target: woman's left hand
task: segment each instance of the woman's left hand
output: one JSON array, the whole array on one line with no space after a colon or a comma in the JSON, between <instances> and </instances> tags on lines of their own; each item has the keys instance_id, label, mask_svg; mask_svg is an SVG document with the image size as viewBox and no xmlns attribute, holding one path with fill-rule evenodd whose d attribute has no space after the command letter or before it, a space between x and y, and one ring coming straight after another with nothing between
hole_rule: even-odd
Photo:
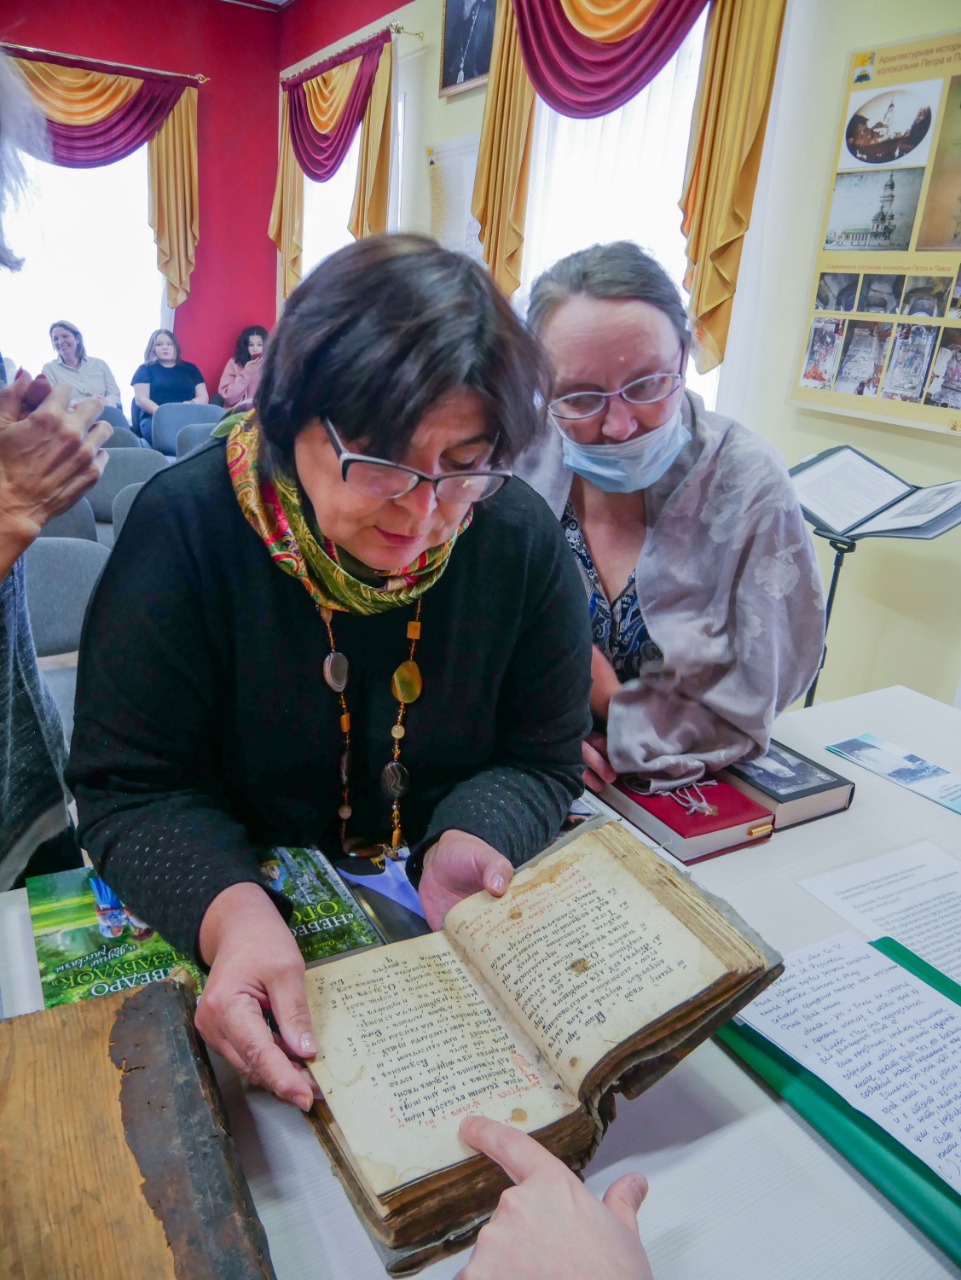
<instances>
[{"instance_id":1,"label":"woman's left hand","mask_svg":"<svg viewBox=\"0 0 961 1280\"><path fill-rule=\"evenodd\" d=\"M456 829L449 829L425 854L419 894L426 920L433 930L441 927L445 913L462 899L483 889L497 897L503 894L514 870L508 859L480 838Z\"/></svg>"}]
</instances>

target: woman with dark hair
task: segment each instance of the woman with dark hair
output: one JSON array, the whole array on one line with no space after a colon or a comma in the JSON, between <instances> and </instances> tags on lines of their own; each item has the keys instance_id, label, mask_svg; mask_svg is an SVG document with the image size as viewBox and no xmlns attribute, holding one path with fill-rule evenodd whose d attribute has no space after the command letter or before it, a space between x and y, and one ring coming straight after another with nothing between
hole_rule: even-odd
<instances>
[{"instance_id":1,"label":"woman with dark hair","mask_svg":"<svg viewBox=\"0 0 961 1280\"><path fill-rule=\"evenodd\" d=\"M312 1093L299 1061L317 1050L304 996L303 962L282 915L287 905L264 889L257 852L272 844L318 844L336 856L411 849L407 871L433 928L456 900L482 889L501 894L513 870L552 838L581 787L581 741L588 730L589 630L573 562L548 508L521 481L508 482L512 460L540 430L549 377L541 353L482 268L417 236L365 238L326 259L291 295L269 345L255 411L226 418L213 441L147 483L95 593L86 622L69 780L79 805L81 837L100 873L127 905L171 942L211 967L196 1019L201 1034L243 1074L306 1108ZM279 1029L279 1048L262 1016L267 1008Z\"/></svg>"},{"instance_id":2,"label":"woman with dark hair","mask_svg":"<svg viewBox=\"0 0 961 1280\"><path fill-rule=\"evenodd\" d=\"M80 330L71 323L62 320L53 323L48 331L58 358L43 365L42 373L52 385L66 384L71 388L70 404L97 395L102 396L105 406L119 408L121 403L119 387L107 363L101 359L87 355Z\"/></svg>"},{"instance_id":3,"label":"woman with dark hair","mask_svg":"<svg viewBox=\"0 0 961 1280\"><path fill-rule=\"evenodd\" d=\"M824 615L816 560L789 478L773 447L732 420L705 410L701 399L684 389L684 374L691 338L680 294L661 267L633 243L620 242L575 252L542 275L534 284L527 318L554 366L554 384L548 408L553 430L517 467L559 516L587 591L594 643L591 705L596 728L584 746L585 782L595 790L620 774L632 774L653 791L695 782L705 772L766 751L774 718L807 688L822 656Z\"/></svg>"},{"instance_id":4,"label":"woman with dark hair","mask_svg":"<svg viewBox=\"0 0 961 1280\"><path fill-rule=\"evenodd\" d=\"M160 405L171 403L187 403L208 404L208 395L203 376L197 366L182 359L180 343L171 330L159 329L152 333L145 350L144 361L135 372L131 380L134 392L134 403L141 417L133 424L149 445L152 441L152 416Z\"/></svg>"},{"instance_id":5,"label":"woman with dark hair","mask_svg":"<svg viewBox=\"0 0 961 1280\"><path fill-rule=\"evenodd\" d=\"M262 326L254 325L244 329L238 337L234 355L226 364L219 385L218 392L226 408L233 408L252 403L258 389L263 365L262 358L269 331Z\"/></svg>"}]
</instances>

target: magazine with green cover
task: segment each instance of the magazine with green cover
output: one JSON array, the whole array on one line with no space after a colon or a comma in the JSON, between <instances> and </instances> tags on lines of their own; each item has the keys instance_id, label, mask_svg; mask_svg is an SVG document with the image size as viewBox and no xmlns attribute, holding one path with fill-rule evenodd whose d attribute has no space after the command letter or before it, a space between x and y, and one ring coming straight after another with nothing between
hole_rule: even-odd
<instances>
[{"instance_id":1,"label":"magazine with green cover","mask_svg":"<svg viewBox=\"0 0 961 1280\"><path fill-rule=\"evenodd\" d=\"M45 1008L126 990L168 977L173 970L182 969L202 988L204 977L194 962L172 947L152 928L125 908L112 889L88 867L26 879L28 902ZM294 904L289 923L307 965L347 952L383 942L327 859L315 849L275 847L262 865L266 886Z\"/></svg>"}]
</instances>

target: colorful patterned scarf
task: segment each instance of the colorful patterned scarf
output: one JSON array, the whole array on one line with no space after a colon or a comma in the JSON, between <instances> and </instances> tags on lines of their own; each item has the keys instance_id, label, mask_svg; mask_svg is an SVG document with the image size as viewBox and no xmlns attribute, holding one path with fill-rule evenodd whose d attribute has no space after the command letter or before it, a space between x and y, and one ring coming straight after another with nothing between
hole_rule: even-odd
<instances>
[{"instance_id":1,"label":"colorful patterned scarf","mask_svg":"<svg viewBox=\"0 0 961 1280\"><path fill-rule=\"evenodd\" d=\"M326 537L315 538L304 515L300 490L295 475L283 471L268 479L263 473L260 455L261 434L253 411L232 415L218 424L214 434L227 437L227 466L236 496L244 517L262 539L276 565L302 583L317 606L369 616L409 604L436 583L444 571L457 538L472 522L471 508L451 538L442 545L424 551L413 563L384 575L383 585L372 586L352 576L340 563L335 545Z\"/></svg>"}]
</instances>

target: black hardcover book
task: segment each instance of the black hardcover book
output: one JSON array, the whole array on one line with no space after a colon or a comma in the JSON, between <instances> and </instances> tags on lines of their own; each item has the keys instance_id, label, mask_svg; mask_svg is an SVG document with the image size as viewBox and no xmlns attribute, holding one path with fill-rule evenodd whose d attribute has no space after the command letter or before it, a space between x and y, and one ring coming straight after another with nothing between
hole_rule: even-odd
<instances>
[{"instance_id":1,"label":"black hardcover book","mask_svg":"<svg viewBox=\"0 0 961 1280\"><path fill-rule=\"evenodd\" d=\"M791 748L772 740L768 751L764 756L748 761L741 761L720 772L719 776L746 795L769 808L774 813L774 828L778 830L822 817L849 808L854 794L854 783L821 764L815 762Z\"/></svg>"}]
</instances>

